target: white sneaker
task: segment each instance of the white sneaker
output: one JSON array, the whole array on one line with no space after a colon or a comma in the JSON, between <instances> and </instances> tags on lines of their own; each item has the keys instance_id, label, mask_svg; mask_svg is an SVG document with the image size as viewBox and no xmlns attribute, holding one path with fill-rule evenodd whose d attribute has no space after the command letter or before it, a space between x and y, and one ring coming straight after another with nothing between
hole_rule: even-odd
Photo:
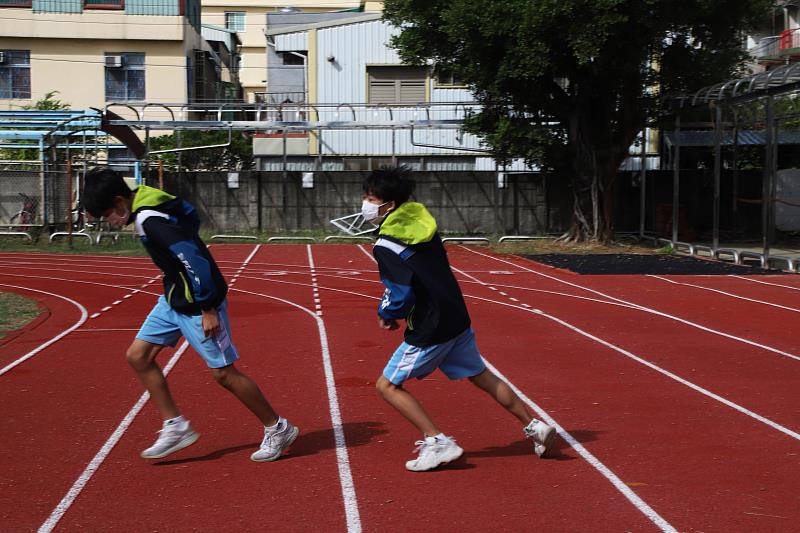
<instances>
[{"instance_id":1,"label":"white sneaker","mask_svg":"<svg viewBox=\"0 0 800 533\"><path fill-rule=\"evenodd\" d=\"M542 457L547 450L551 450L557 435L556 429L537 419L533 419L523 430L525 435L534 441L534 451L538 457Z\"/></svg>"},{"instance_id":2,"label":"white sneaker","mask_svg":"<svg viewBox=\"0 0 800 533\"><path fill-rule=\"evenodd\" d=\"M165 422L161 430L158 431L159 436L154 444L150 447L141 452L141 457L148 459L162 458L191 445L199 438L200 434L194 431L189 421L185 421L169 424Z\"/></svg>"},{"instance_id":3,"label":"white sneaker","mask_svg":"<svg viewBox=\"0 0 800 533\"><path fill-rule=\"evenodd\" d=\"M457 445L452 437L425 437L424 440L416 441L417 448L414 450L419 452L417 459L411 460L406 462L406 469L412 471L427 471L435 468L442 464L458 459L463 454L463 449Z\"/></svg>"},{"instance_id":4,"label":"white sneaker","mask_svg":"<svg viewBox=\"0 0 800 533\"><path fill-rule=\"evenodd\" d=\"M264 428L264 436L259 450L253 453L250 458L254 461L259 462L264 462L273 461L279 458L285 449L289 447L297 437L299 433L299 429L291 424L283 418L279 418L276 428Z\"/></svg>"}]
</instances>

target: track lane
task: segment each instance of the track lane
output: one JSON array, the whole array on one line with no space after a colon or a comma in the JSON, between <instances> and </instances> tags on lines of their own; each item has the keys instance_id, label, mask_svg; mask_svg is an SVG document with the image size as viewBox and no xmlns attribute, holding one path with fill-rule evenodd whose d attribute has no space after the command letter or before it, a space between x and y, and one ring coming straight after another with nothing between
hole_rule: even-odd
<instances>
[{"instance_id":1,"label":"track lane","mask_svg":"<svg viewBox=\"0 0 800 533\"><path fill-rule=\"evenodd\" d=\"M682 530L695 528L705 531L733 530L745 523L748 530L767 530L784 519L773 519L767 528L758 513L795 518L798 497L786 489L797 474L797 443L751 420L737 418L737 413L679 386L661 381L658 375L634 368L598 346L582 349L566 338L564 345L579 353L558 353L559 366L573 359L574 368L563 377L574 382L582 374L592 373L581 380L587 391L594 391L594 398L581 398L574 411L599 412L597 406L603 405L602 415L594 420L595 427L602 426L608 435L591 445L602 459L608 457L609 466L645 483L638 491L649 501L666 501L654 507ZM616 331L633 332L644 329L646 334L638 339L637 351L660 346L658 359L670 358L668 336L659 337L659 332L666 325L624 316L631 312L620 306L587 313L582 307L598 305L588 303L578 304L570 298L552 302L537 294L537 300L509 290L508 295L574 323L580 317L581 326L606 338L614 338ZM717 386L726 386L727 379L710 372L708 377L714 379ZM783 405L781 412L784 419L792 421L791 405ZM720 352L720 338L706 347L708 353ZM488 313L473 312L477 320L496 320ZM564 402L576 397L575 391L564 390L561 395ZM758 441L758 458L744 443ZM763 384L770 392L769 382L783 376L773 372ZM648 450L646 460L632 461L644 449ZM605 377L601 384L591 384L598 374ZM458 254L451 254L454 266L459 267ZM498 350L507 345L490 339ZM540 346L540 341L529 339L529 346ZM559 332L545 327L548 337ZM497 293L486 288L485 297ZM737 377L743 385L749 378ZM686 507L702 511L688 513ZM475 268L475 261L469 261L470 268ZM628 460L618 463L620 455ZM697 373L688 373L693 381Z\"/></svg>"},{"instance_id":2,"label":"track lane","mask_svg":"<svg viewBox=\"0 0 800 533\"><path fill-rule=\"evenodd\" d=\"M57 530L89 529L98 519L118 530L180 529L186 520L207 530L242 531L273 526L278 529L299 531L317 528L327 531L345 531L346 521L337 471L335 443L328 413L318 334L313 318L288 304L251 293L260 293L313 307L310 288L299 292L296 287L273 287L248 279L249 266L233 285L229 297L234 340L243 358L237 364L257 382L278 411L300 427L301 433L288 455L276 463L251 463L249 455L260 443L261 431L256 420L230 395L216 385L199 357L190 349L169 379L180 407L203 436L195 445L163 461L147 462L138 457L139 451L150 443L160 422L151 405L146 407L64 517ZM263 247L252 261L262 261L276 253L302 258L304 250ZM213 251L220 258L228 257L221 245ZM134 500L139 511L134 515L127 511ZM109 492L125 496L108 499ZM172 518L174 508L181 511Z\"/></svg>"},{"instance_id":3,"label":"track lane","mask_svg":"<svg viewBox=\"0 0 800 533\"><path fill-rule=\"evenodd\" d=\"M371 283L370 274L363 279L326 278L322 286L359 293L372 292L373 301L361 296L321 290L323 307L337 366L342 368L341 398L345 417L379 425L382 432L378 444L351 449L357 487L363 501L365 529L392 527L413 531L425 529L474 530L483 526L486 514L493 516L493 527L499 530L525 530L535 523L537 528L551 528L559 531L580 529L580 524L594 524L597 530L658 530L653 524L592 468L569 449L564 449L554 461L538 460L523 437L518 422L467 382L452 383L438 372L426 379L424 384L411 383L407 385L422 401L448 434L453 434L466 451L464 459L437 472L418 474L407 472L402 463L413 456L413 442L419 438L414 429L375 394L373 382L403 335L399 332L388 333L378 329L375 309L382 287ZM355 246L313 246L318 265L341 264L343 256L353 258L359 272L375 269ZM421 484L440 496L431 499L417 497ZM490 487L492 494L502 494L502 504L475 487ZM424 524L411 520L410 516L424 516ZM539 400L538 388L534 388L532 396ZM569 507L570 515L560 512ZM587 436L579 429L575 434ZM443 491L454 496L445 498Z\"/></svg>"}]
</instances>

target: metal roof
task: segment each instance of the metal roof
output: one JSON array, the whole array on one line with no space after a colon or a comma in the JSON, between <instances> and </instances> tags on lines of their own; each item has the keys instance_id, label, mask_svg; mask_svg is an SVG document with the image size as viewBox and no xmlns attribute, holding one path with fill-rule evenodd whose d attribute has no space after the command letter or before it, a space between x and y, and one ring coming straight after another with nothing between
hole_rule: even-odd
<instances>
[{"instance_id":1,"label":"metal roof","mask_svg":"<svg viewBox=\"0 0 800 533\"><path fill-rule=\"evenodd\" d=\"M678 144L682 147L707 147L715 145L715 132L708 130L682 130L678 132L668 131L663 133L667 146ZM743 130L738 132L737 139L737 144L741 146L762 146L766 144L764 131ZM776 135L776 144L789 145L800 144L800 131L781 131ZM724 132L721 141L721 145L730 146L734 145L734 136L732 132Z\"/></svg>"}]
</instances>

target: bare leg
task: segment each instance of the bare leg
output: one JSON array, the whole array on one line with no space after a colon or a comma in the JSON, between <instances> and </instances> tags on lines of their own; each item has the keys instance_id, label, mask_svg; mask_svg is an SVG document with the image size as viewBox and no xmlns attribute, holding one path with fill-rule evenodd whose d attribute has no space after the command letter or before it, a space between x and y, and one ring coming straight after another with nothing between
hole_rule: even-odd
<instances>
[{"instance_id":1,"label":"bare leg","mask_svg":"<svg viewBox=\"0 0 800 533\"><path fill-rule=\"evenodd\" d=\"M127 351L126 356L128 362L149 394L153 402L164 420L171 419L181 415L172 397L165 378L161 369L155 361L155 357L164 347L137 339L136 338Z\"/></svg>"},{"instance_id":2,"label":"bare leg","mask_svg":"<svg viewBox=\"0 0 800 533\"><path fill-rule=\"evenodd\" d=\"M232 393L261 421L264 426L271 426L277 423L278 416L266 399L257 384L250 378L241 372L232 364L222 368L212 369L215 380L221 385Z\"/></svg>"},{"instance_id":3,"label":"bare leg","mask_svg":"<svg viewBox=\"0 0 800 533\"><path fill-rule=\"evenodd\" d=\"M486 392L508 411L515 416L526 426L534 417L526 405L505 382L501 380L488 369L486 369L480 374L469 378L472 383Z\"/></svg>"},{"instance_id":4,"label":"bare leg","mask_svg":"<svg viewBox=\"0 0 800 533\"><path fill-rule=\"evenodd\" d=\"M391 405L396 409L421 432L427 436L434 436L441 433L417 399L400 386L393 384L382 375L376 383L376 387L380 395Z\"/></svg>"}]
</instances>

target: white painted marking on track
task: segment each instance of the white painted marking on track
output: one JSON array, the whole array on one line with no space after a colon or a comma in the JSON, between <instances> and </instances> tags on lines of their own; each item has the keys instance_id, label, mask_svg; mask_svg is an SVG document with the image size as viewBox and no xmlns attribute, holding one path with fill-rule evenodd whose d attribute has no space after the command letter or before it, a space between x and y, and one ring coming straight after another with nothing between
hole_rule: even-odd
<instances>
[{"instance_id":1,"label":"white painted marking on track","mask_svg":"<svg viewBox=\"0 0 800 533\"><path fill-rule=\"evenodd\" d=\"M495 367L489 361L485 361L487 367L501 379L506 382L513 391L542 419L548 424L556 428L560 436L580 455L593 467L597 470L642 513L660 529L664 532L677 533L676 528L663 518L615 474L561 426L545 411L528 397L512 383Z\"/></svg>"},{"instance_id":2,"label":"white painted marking on track","mask_svg":"<svg viewBox=\"0 0 800 533\"><path fill-rule=\"evenodd\" d=\"M766 345L704 326L654 309L618 298L593 289L560 279L556 277L536 271L500 258L494 257L462 246L462 248L472 253L497 261L505 263L551 280L589 292L619 303L634 309L653 314L675 321L679 322L688 326L746 344L796 360L800 360L800 356L795 355Z\"/></svg>"},{"instance_id":3,"label":"white painted marking on track","mask_svg":"<svg viewBox=\"0 0 800 533\"><path fill-rule=\"evenodd\" d=\"M778 287L785 288L796 291L800 291L800 287L798 287L787 285L764 281L737 275L733 275L729 276L732 277L755 283Z\"/></svg>"},{"instance_id":4,"label":"white painted marking on track","mask_svg":"<svg viewBox=\"0 0 800 533\"><path fill-rule=\"evenodd\" d=\"M279 301L301 310L314 318L318 327L329 406L329 411L334 434L338 470L345 511L348 533L360 533L362 529L356 494L349 461L349 456L342 423L341 412L339 405L326 330L321 311L314 312L296 303L270 295L239 289L231 289L238 292L259 296Z\"/></svg>"},{"instance_id":5,"label":"white painted marking on track","mask_svg":"<svg viewBox=\"0 0 800 533\"><path fill-rule=\"evenodd\" d=\"M111 309L111 306L107 306L103 308L102 307L101 312L105 312Z\"/></svg>"},{"instance_id":6,"label":"white painted marking on track","mask_svg":"<svg viewBox=\"0 0 800 533\"><path fill-rule=\"evenodd\" d=\"M1 376L20 364L34 356L78 328L86 322L88 313L85 307L79 303L65 296L50 292L15 285L0 283L0 286L13 288L49 295L66 301L72 304L78 308L81 314L79 320L71 326L57 335L40 345L1 369L0 370L0 376Z\"/></svg>"},{"instance_id":7,"label":"white painted marking on track","mask_svg":"<svg viewBox=\"0 0 800 533\"><path fill-rule=\"evenodd\" d=\"M787 310L793 312L800 313L800 309L785 306L773 303L741 296L721 290L689 283L680 282L656 275L646 275L649 277L657 279L677 285L686 286L695 288L720 294L734 298Z\"/></svg>"},{"instance_id":8,"label":"white painted marking on track","mask_svg":"<svg viewBox=\"0 0 800 533\"><path fill-rule=\"evenodd\" d=\"M98 469L122 437L149 398L149 393L144 392L119 424L115 430L98 451L78 478L49 516L39 528L37 533L48 533L52 531ZM180 348L175 352L162 372L167 376L189 346L188 342L184 341Z\"/></svg>"}]
</instances>

